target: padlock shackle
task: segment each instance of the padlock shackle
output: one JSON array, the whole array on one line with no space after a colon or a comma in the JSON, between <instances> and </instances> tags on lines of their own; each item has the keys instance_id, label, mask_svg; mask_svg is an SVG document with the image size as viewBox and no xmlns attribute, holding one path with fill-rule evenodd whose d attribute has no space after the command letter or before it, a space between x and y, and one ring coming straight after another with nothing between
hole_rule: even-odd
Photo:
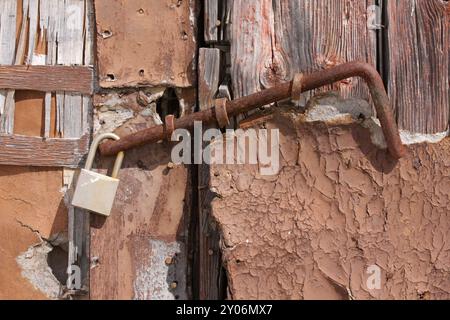
<instances>
[{"instance_id":1,"label":"padlock shackle","mask_svg":"<svg viewBox=\"0 0 450 320\"><path fill-rule=\"evenodd\" d=\"M91 170L93 165L96 153L99 145L103 140L108 139L112 139L117 141L121 139L119 136L113 133L105 133L99 135L95 137L91 145L86 162L85 169L87 170ZM124 158L124 152L118 152L113 169L111 177L113 178L117 178L120 169Z\"/></svg>"}]
</instances>

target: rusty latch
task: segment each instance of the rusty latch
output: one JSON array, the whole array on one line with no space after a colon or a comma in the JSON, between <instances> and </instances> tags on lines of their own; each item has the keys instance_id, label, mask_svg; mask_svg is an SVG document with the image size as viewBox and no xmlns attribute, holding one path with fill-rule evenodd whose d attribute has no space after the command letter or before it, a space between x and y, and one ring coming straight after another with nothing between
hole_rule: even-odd
<instances>
[{"instance_id":1,"label":"rusty latch","mask_svg":"<svg viewBox=\"0 0 450 320\"><path fill-rule=\"evenodd\" d=\"M368 85L387 144L389 152L394 158L398 159L404 156L406 152L401 140L386 91L382 80L376 69L367 63L359 62L351 62L310 74L299 74L295 76L293 81L284 83L248 96L233 100L217 100L215 107L174 120L169 118L168 127L162 125L146 129L121 138L119 141L110 141L103 143L100 147L101 155L110 156L122 151L149 143L155 143L167 137L167 133L179 128L189 129L193 127L195 121L201 121L206 124L216 123L220 128L226 126L230 117L288 98L298 99L301 93L353 77L357 76L362 78Z\"/></svg>"}]
</instances>

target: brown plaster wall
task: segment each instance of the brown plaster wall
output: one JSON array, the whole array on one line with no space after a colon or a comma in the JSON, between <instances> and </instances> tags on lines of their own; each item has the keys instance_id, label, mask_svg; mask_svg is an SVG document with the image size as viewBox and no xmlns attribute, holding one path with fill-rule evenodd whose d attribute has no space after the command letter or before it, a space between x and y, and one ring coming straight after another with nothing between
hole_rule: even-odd
<instances>
[{"instance_id":1,"label":"brown plaster wall","mask_svg":"<svg viewBox=\"0 0 450 320\"><path fill-rule=\"evenodd\" d=\"M3 166L0 169L0 260L2 264L0 271L0 299L45 299L46 295L38 290L26 279L21 274L21 269L15 259L31 246L41 243L41 238L48 239L59 233L66 233L67 227L67 215L63 200L62 185L62 169L46 169Z\"/></svg>"},{"instance_id":2,"label":"brown plaster wall","mask_svg":"<svg viewBox=\"0 0 450 320\"><path fill-rule=\"evenodd\" d=\"M382 151L371 144L369 131L358 124L335 127L324 124L307 124L289 114L278 114L266 126L270 128L280 128L281 150L281 168L278 176L260 176L257 166L214 166L210 167L211 189L217 194L211 205L213 214L221 231L224 263L228 274L230 299L450 299L450 138L436 144L410 145L408 155L396 164ZM381 267L381 290L367 289L367 268L372 265Z\"/></svg>"}]
</instances>

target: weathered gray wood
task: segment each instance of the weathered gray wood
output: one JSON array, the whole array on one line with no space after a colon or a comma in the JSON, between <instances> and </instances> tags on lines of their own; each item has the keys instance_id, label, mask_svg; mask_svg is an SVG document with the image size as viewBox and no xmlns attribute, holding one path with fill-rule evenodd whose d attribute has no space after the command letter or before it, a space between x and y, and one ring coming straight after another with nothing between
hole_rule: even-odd
<instances>
[{"instance_id":1,"label":"weathered gray wood","mask_svg":"<svg viewBox=\"0 0 450 320\"><path fill-rule=\"evenodd\" d=\"M413 132L428 133L440 133L448 130L449 111L449 50L450 28L448 11L450 7L448 1L432 0L418 0L416 1L387 1L388 31L388 58L389 94L393 104L396 108L399 127Z\"/></svg>"},{"instance_id":2,"label":"weathered gray wood","mask_svg":"<svg viewBox=\"0 0 450 320\"><path fill-rule=\"evenodd\" d=\"M82 285L89 289L90 276L89 272L90 268L90 214L88 211L77 208L75 208L74 236L75 236L74 242L77 247L77 262L81 269L82 279ZM84 39L84 65L89 66L94 66L94 32L95 28L94 5L93 1L86 1L85 14L85 28ZM92 126L92 113L91 111L93 108L91 95L83 95L82 124L81 134L89 134Z\"/></svg>"},{"instance_id":3,"label":"weathered gray wood","mask_svg":"<svg viewBox=\"0 0 450 320\"><path fill-rule=\"evenodd\" d=\"M330 67L347 61L360 60L376 65L376 46L373 39L372 30L368 30L366 16L367 6L375 1L324 0L320 1L310 0L299 1L295 0L255 1L248 1L238 0L233 2L231 18L231 40L232 76L234 99L256 92L262 88L269 87L280 81L291 80L295 72L310 72L314 70ZM338 83L332 87L342 92L344 96L352 95L369 99L368 91L363 83L356 79Z\"/></svg>"},{"instance_id":4,"label":"weathered gray wood","mask_svg":"<svg viewBox=\"0 0 450 320\"><path fill-rule=\"evenodd\" d=\"M75 168L80 165L89 147L89 137L85 136L80 139L61 139L53 138L49 139L37 137L32 137L16 135L0 135L0 164L5 165L30 166L53 167L66 167Z\"/></svg>"},{"instance_id":5,"label":"weathered gray wood","mask_svg":"<svg viewBox=\"0 0 450 320\"><path fill-rule=\"evenodd\" d=\"M219 33L218 31L220 24L217 22L220 22L219 17L219 0L204 0L204 36L205 42L209 43L213 43L218 41L218 37Z\"/></svg>"},{"instance_id":6,"label":"weathered gray wood","mask_svg":"<svg viewBox=\"0 0 450 320\"><path fill-rule=\"evenodd\" d=\"M47 52L45 64L48 65L52 65L56 64L56 51L57 47L55 34L56 22L55 20L57 16L55 16L56 13L55 6L51 4L52 0L40 0L40 19L39 24L41 32L41 36L45 37L47 48ZM45 114L44 133L44 137L50 137L51 117L51 113L52 93L48 91L45 96Z\"/></svg>"},{"instance_id":7,"label":"weathered gray wood","mask_svg":"<svg viewBox=\"0 0 450 320\"><path fill-rule=\"evenodd\" d=\"M31 90L47 92L56 91L61 91L78 92L86 94L91 94L93 90L93 71L91 67L77 66L30 66L19 65L15 66L0 66L0 88L16 90Z\"/></svg>"},{"instance_id":8,"label":"weathered gray wood","mask_svg":"<svg viewBox=\"0 0 450 320\"><path fill-rule=\"evenodd\" d=\"M66 0L65 7L64 25L62 27L63 42L58 44L58 63L74 65L80 65L93 66L93 36L94 32L93 21L93 2L89 0ZM89 240L90 228L89 224L90 218L90 214L85 210L69 206L69 235L69 265L77 265L81 268L82 284L86 289L89 285L89 271L90 259ZM90 133L91 100L91 96L64 92L64 106L59 108L63 112L62 127L63 137L76 137ZM60 97L60 103L62 103L62 97Z\"/></svg>"},{"instance_id":9,"label":"weathered gray wood","mask_svg":"<svg viewBox=\"0 0 450 320\"><path fill-rule=\"evenodd\" d=\"M219 84L220 70L220 56L221 54L219 49L207 48L200 48L199 53L199 81L198 85L199 95L199 104L200 110L204 110L212 107L214 103L213 101L217 92Z\"/></svg>"},{"instance_id":10,"label":"weathered gray wood","mask_svg":"<svg viewBox=\"0 0 450 320\"><path fill-rule=\"evenodd\" d=\"M209 184L209 166L205 165L200 165L198 174L199 188L198 197L199 201L198 222L198 231L197 229L199 247L198 256L198 289L199 299L203 300L208 299L219 299L221 290L220 285L221 256L219 244L220 239L219 234L211 218L211 209L210 205L213 195L210 191ZM199 96L200 110L204 110L212 107L214 103L214 99L218 93L221 68L221 54L219 49L205 48L201 48L199 55L199 63L198 67L199 73Z\"/></svg>"},{"instance_id":11,"label":"weathered gray wood","mask_svg":"<svg viewBox=\"0 0 450 320\"><path fill-rule=\"evenodd\" d=\"M6 0L0 2L0 65L9 65L14 64L15 44L16 25L17 13L17 0ZM5 109L5 105L7 92L4 90L0 90L0 115L3 115Z\"/></svg>"},{"instance_id":12,"label":"weathered gray wood","mask_svg":"<svg viewBox=\"0 0 450 320\"><path fill-rule=\"evenodd\" d=\"M14 59L13 64L21 64L23 60L25 51L26 42L26 33L28 26L28 14L29 0L24 0L22 3L22 20L20 30L18 44L16 49L15 47L16 41L10 42L10 46L15 49L15 55ZM7 90L5 102L4 111L0 118L0 133L12 134L14 129L14 121L15 105L14 94L15 94L13 90ZM6 27L7 32L11 32L15 37L14 27L14 22L12 26ZM16 8L16 12L9 11L5 14L9 14L12 17L16 15L17 7ZM10 7L10 10L14 10L15 9ZM9 23L12 23L12 19ZM7 29L12 28L9 30Z\"/></svg>"}]
</instances>

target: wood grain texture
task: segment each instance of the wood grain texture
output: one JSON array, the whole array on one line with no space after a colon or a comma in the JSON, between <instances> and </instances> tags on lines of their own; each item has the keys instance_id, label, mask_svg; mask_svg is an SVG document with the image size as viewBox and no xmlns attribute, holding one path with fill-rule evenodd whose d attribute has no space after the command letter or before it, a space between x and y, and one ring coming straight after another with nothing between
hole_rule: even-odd
<instances>
[{"instance_id":1,"label":"wood grain texture","mask_svg":"<svg viewBox=\"0 0 450 320\"><path fill-rule=\"evenodd\" d=\"M97 40L100 86L105 88L116 87L147 86L157 86L162 85L178 87L191 87L195 82L195 65L196 45L195 41L196 15L196 1L192 0L183 1L161 0L134 0L122 1L96 0L95 5L96 18L98 34Z\"/></svg>"},{"instance_id":2,"label":"wood grain texture","mask_svg":"<svg viewBox=\"0 0 450 320\"><path fill-rule=\"evenodd\" d=\"M270 87L280 81L291 80L294 74L298 72L308 72L329 67L349 61L358 60L376 64L376 46L374 42L373 30L368 30L366 17L367 7L372 1L327 0L315 1L280 0L272 1L234 1L232 9L231 47L233 88L235 98L250 94L264 88ZM368 90L363 83L356 78L336 84L333 88L342 92L344 96L356 96L364 98L369 98Z\"/></svg>"},{"instance_id":3,"label":"wood grain texture","mask_svg":"<svg viewBox=\"0 0 450 320\"><path fill-rule=\"evenodd\" d=\"M432 0L419 0L415 1L387 1L388 31L388 48L389 94L392 101L396 108L399 127L410 131L430 134L443 132L447 130L450 110L449 91L449 60L450 18L448 13L450 6L448 1Z\"/></svg>"},{"instance_id":4,"label":"wood grain texture","mask_svg":"<svg viewBox=\"0 0 450 320\"><path fill-rule=\"evenodd\" d=\"M218 41L219 30L219 26L218 22L219 21L219 0L203 0L204 8L204 38L205 42L209 43L213 43Z\"/></svg>"},{"instance_id":5,"label":"wood grain texture","mask_svg":"<svg viewBox=\"0 0 450 320\"><path fill-rule=\"evenodd\" d=\"M220 237L213 220L211 217L211 209L210 204L214 197L209 188L210 172L208 165L200 165L198 168L198 182L199 186L198 197L198 224L196 232L198 236L198 256L196 257L197 275L193 280L198 284L198 298L201 300L219 300L223 288L220 287L221 255L219 243ZM219 49L209 48L201 48L199 53L198 78L198 91L200 111L211 108L214 104L214 99L218 93L221 68L221 53Z\"/></svg>"},{"instance_id":6,"label":"wood grain texture","mask_svg":"<svg viewBox=\"0 0 450 320\"><path fill-rule=\"evenodd\" d=\"M198 278L193 280L198 282L198 298L201 300L219 300L223 298L226 285L222 271L222 264L220 242L220 234L215 221L212 215L212 211L211 204L216 196L210 189L210 167L206 165L199 165L199 210L198 233L199 248L198 255Z\"/></svg>"},{"instance_id":7,"label":"wood grain texture","mask_svg":"<svg viewBox=\"0 0 450 320\"><path fill-rule=\"evenodd\" d=\"M89 136L84 136L80 139L58 139L52 138L48 139L37 137L31 137L16 135L0 135L0 164L5 165L28 166L53 167L68 167L75 168L79 166L83 160L84 156L87 152L89 147Z\"/></svg>"},{"instance_id":8,"label":"wood grain texture","mask_svg":"<svg viewBox=\"0 0 450 320\"><path fill-rule=\"evenodd\" d=\"M17 13L17 2L13 0L0 1L0 65L9 65L14 64L15 44L15 36ZM5 109L5 105L7 93L5 90L0 90L0 115L3 115Z\"/></svg>"},{"instance_id":9,"label":"wood grain texture","mask_svg":"<svg viewBox=\"0 0 450 320\"><path fill-rule=\"evenodd\" d=\"M199 94L199 104L200 110L204 110L210 108L214 105L213 101L217 93L219 85L220 75L220 56L221 54L219 49L209 48L200 48L199 53L199 67L198 65L199 73L198 86Z\"/></svg>"},{"instance_id":10,"label":"wood grain texture","mask_svg":"<svg viewBox=\"0 0 450 320\"><path fill-rule=\"evenodd\" d=\"M77 66L32 66L19 65L15 66L0 66L0 88L18 90L30 90L47 92L52 91L64 91L91 94L93 91L93 71L91 67Z\"/></svg>"}]
</instances>

